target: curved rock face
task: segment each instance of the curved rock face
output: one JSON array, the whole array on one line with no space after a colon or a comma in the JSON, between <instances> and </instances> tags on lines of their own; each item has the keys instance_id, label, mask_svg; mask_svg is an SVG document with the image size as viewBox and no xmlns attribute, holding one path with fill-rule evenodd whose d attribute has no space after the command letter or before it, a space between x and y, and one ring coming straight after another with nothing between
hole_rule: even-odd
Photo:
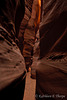
<instances>
[{"instance_id":1,"label":"curved rock face","mask_svg":"<svg viewBox=\"0 0 67 100\"><path fill-rule=\"evenodd\" d=\"M36 33L39 27L40 17L40 9L39 0L33 0L29 1L31 0L26 0L25 3L25 12L24 19L22 21L20 28L19 37L18 35L19 41L19 47L21 51L21 52L25 58L26 64L29 68L30 64L31 66L32 60L31 58L33 57L33 49L35 41Z\"/></svg>"},{"instance_id":2,"label":"curved rock face","mask_svg":"<svg viewBox=\"0 0 67 100\"><path fill-rule=\"evenodd\" d=\"M23 98L25 83L26 71L24 59L16 43L16 37L18 34L20 23L23 18L24 14L25 5L24 4L24 0L1 0L0 3L0 99L5 100L3 99L10 100L22 100Z\"/></svg>"},{"instance_id":3,"label":"curved rock face","mask_svg":"<svg viewBox=\"0 0 67 100\"><path fill-rule=\"evenodd\" d=\"M62 52L60 53L65 52L63 53L67 52L66 39L67 41L67 2L66 0L62 1L64 0L43 0L43 4L42 17L42 22L40 24L40 39L41 37L40 46L40 57L44 57L46 55L51 52Z\"/></svg>"},{"instance_id":4,"label":"curved rock face","mask_svg":"<svg viewBox=\"0 0 67 100\"><path fill-rule=\"evenodd\" d=\"M9 33L10 31L10 35L13 39L14 38L16 34L17 37L18 33L20 24L22 19L23 19L24 15L25 8L24 5L24 0L23 1L21 0L22 1L16 0L18 1L13 0L15 1L10 0L9 2L6 0L1 0L0 7L0 26L4 27ZM17 21L17 19L18 19L18 20Z\"/></svg>"},{"instance_id":5,"label":"curved rock face","mask_svg":"<svg viewBox=\"0 0 67 100\"><path fill-rule=\"evenodd\" d=\"M66 90L67 84L67 41L66 43L67 39L67 0L41 0L43 1L42 4L42 17L41 17L42 19L40 25L40 40L41 38L40 43L40 58L42 58L38 61L36 67L37 65L36 76L36 100L59 100L63 98L63 100L66 100L67 98L67 88Z\"/></svg>"},{"instance_id":6,"label":"curved rock face","mask_svg":"<svg viewBox=\"0 0 67 100\"><path fill-rule=\"evenodd\" d=\"M24 35L26 29L28 25L28 23L30 19L32 11L32 8L33 0L25 0L25 12L24 17L21 23L20 27L19 36L18 34L19 44L18 45L20 49L22 54L23 54L23 47Z\"/></svg>"}]
</instances>

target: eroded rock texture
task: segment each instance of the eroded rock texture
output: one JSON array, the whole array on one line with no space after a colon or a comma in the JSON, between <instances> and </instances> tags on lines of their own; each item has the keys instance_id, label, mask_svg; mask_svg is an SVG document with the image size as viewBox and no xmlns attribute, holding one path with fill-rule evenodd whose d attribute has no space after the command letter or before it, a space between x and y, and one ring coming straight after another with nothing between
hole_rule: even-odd
<instances>
[{"instance_id":1,"label":"eroded rock texture","mask_svg":"<svg viewBox=\"0 0 67 100\"><path fill-rule=\"evenodd\" d=\"M40 17L40 9L39 0L33 0L29 1L31 0L26 0L25 3L25 12L24 19L22 21L20 28L19 37L18 35L19 39L19 45L21 52L22 53L24 57L26 62L26 66L28 67L32 64L33 50L34 45L37 31L39 27Z\"/></svg>"},{"instance_id":2,"label":"eroded rock texture","mask_svg":"<svg viewBox=\"0 0 67 100\"><path fill-rule=\"evenodd\" d=\"M5 100L3 99L10 100L20 100L18 99L22 100L23 98L25 83L26 71L24 59L16 43L16 37L18 34L20 23L24 16L25 6L24 8L25 4L24 6L24 0L0 0L0 100Z\"/></svg>"},{"instance_id":3,"label":"eroded rock texture","mask_svg":"<svg viewBox=\"0 0 67 100\"><path fill-rule=\"evenodd\" d=\"M66 90L67 84L67 0L41 0L43 1L42 4L42 18L41 16L42 20L41 21L39 30L40 30L40 60L38 61L36 67L37 65L36 76L36 100L59 100L63 98L63 100L66 100L67 98L67 88ZM62 95L63 93L63 97Z\"/></svg>"},{"instance_id":4,"label":"eroded rock texture","mask_svg":"<svg viewBox=\"0 0 67 100\"><path fill-rule=\"evenodd\" d=\"M64 0L60 1L61 0L57 1L52 0L48 1L50 0L47 1L43 0L43 4L42 17L42 21L40 25L40 37L42 38L40 43L41 45L40 44L41 49L40 49L41 51L40 56L42 57L46 55L50 52L67 52L66 39L67 41L67 4L66 0L62 1Z\"/></svg>"}]
</instances>

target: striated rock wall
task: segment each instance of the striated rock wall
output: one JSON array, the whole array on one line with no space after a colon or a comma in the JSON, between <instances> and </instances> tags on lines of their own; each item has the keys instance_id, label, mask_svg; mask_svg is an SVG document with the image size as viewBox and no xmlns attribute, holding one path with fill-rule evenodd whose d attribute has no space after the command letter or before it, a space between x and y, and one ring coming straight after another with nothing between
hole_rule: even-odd
<instances>
[{"instance_id":1,"label":"striated rock wall","mask_svg":"<svg viewBox=\"0 0 67 100\"><path fill-rule=\"evenodd\" d=\"M23 46L24 34L26 28L28 24L28 22L31 16L32 10L32 8L33 0L25 0L25 14L20 26L20 29L18 37L19 39L19 44L18 45L20 49L22 54L23 54Z\"/></svg>"},{"instance_id":2,"label":"striated rock wall","mask_svg":"<svg viewBox=\"0 0 67 100\"><path fill-rule=\"evenodd\" d=\"M24 18L21 23L19 35L18 38L19 36L19 45L21 52L23 55L25 59L27 67L28 66L30 66L32 62L32 59L31 59L33 56L33 49L35 41L37 31L39 27L40 17L40 4L39 0L35 0L29 1L31 0L26 0L25 3L25 13Z\"/></svg>"},{"instance_id":3,"label":"striated rock wall","mask_svg":"<svg viewBox=\"0 0 67 100\"><path fill-rule=\"evenodd\" d=\"M0 99L2 100L6 99L7 100L23 100L24 91L25 85L25 81L26 73L25 62L23 56L22 56L20 51L16 43L16 37L18 34L20 23L24 16L25 7L24 2L24 0L0 0Z\"/></svg>"},{"instance_id":4,"label":"striated rock wall","mask_svg":"<svg viewBox=\"0 0 67 100\"><path fill-rule=\"evenodd\" d=\"M66 53L67 51L66 41L67 39L67 2L66 0L62 1L64 0L43 0L43 3L42 8L43 6L42 13L42 19L40 25L40 39L41 37L40 46L40 57L43 57L50 53L54 52L57 53L55 52L60 53Z\"/></svg>"},{"instance_id":5,"label":"striated rock wall","mask_svg":"<svg viewBox=\"0 0 67 100\"><path fill-rule=\"evenodd\" d=\"M40 32L40 58L35 64L37 68L36 69L35 76L36 74L36 100L61 100L63 97L63 100L66 100L67 98L67 89L66 91L67 83L67 0L41 0L43 1L42 4L42 14L41 19L42 17L39 30ZM33 74L32 74L33 76L35 75Z\"/></svg>"}]
</instances>

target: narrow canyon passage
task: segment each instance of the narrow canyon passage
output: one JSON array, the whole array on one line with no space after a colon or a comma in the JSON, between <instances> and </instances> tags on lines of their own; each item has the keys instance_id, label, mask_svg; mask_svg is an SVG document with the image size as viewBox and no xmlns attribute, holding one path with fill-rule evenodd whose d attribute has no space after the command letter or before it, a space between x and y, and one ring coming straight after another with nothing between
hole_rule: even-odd
<instances>
[{"instance_id":1,"label":"narrow canyon passage","mask_svg":"<svg viewBox=\"0 0 67 100\"><path fill-rule=\"evenodd\" d=\"M27 73L26 82L24 95L24 99L22 100L35 100L35 96L36 84L36 80L31 78L30 76L31 76L30 72Z\"/></svg>"},{"instance_id":2,"label":"narrow canyon passage","mask_svg":"<svg viewBox=\"0 0 67 100\"><path fill-rule=\"evenodd\" d=\"M0 100L67 100L67 0L0 0Z\"/></svg>"}]
</instances>

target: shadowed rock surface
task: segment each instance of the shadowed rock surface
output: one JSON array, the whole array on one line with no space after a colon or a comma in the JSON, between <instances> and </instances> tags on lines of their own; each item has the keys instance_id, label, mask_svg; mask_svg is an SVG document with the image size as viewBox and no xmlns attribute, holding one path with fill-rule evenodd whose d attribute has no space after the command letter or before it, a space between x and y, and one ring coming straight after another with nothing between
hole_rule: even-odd
<instances>
[{"instance_id":1,"label":"shadowed rock surface","mask_svg":"<svg viewBox=\"0 0 67 100\"><path fill-rule=\"evenodd\" d=\"M18 36L19 40L19 44L18 44L22 54L23 54L23 55L25 59L26 66L27 70L28 70L28 69L31 65L33 61L33 50L35 42L36 36L37 31L39 27L40 17L40 7L39 0L30 0L32 1L28 0L25 0L25 13L24 18L21 23L19 35Z\"/></svg>"},{"instance_id":2,"label":"shadowed rock surface","mask_svg":"<svg viewBox=\"0 0 67 100\"><path fill-rule=\"evenodd\" d=\"M24 16L25 7L24 6L24 0L8 0L10 1L5 0L1 0L0 3L0 100L5 100L3 99L10 100L21 100L23 99L24 91L25 83L26 71L24 59L16 43L17 39L16 37L17 37L19 30L20 23Z\"/></svg>"},{"instance_id":3,"label":"shadowed rock surface","mask_svg":"<svg viewBox=\"0 0 67 100\"><path fill-rule=\"evenodd\" d=\"M41 37L40 44L40 60L38 61L36 67L37 65L36 76L36 91L37 97L36 95L36 100L61 100L63 97L63 100L66 100L67 98L67 88L66 90L67 84L67 1L65 0L41 0L43 1L42 4L42 19L40 25L40 39Z\"/></svg>"}]
</instances>

